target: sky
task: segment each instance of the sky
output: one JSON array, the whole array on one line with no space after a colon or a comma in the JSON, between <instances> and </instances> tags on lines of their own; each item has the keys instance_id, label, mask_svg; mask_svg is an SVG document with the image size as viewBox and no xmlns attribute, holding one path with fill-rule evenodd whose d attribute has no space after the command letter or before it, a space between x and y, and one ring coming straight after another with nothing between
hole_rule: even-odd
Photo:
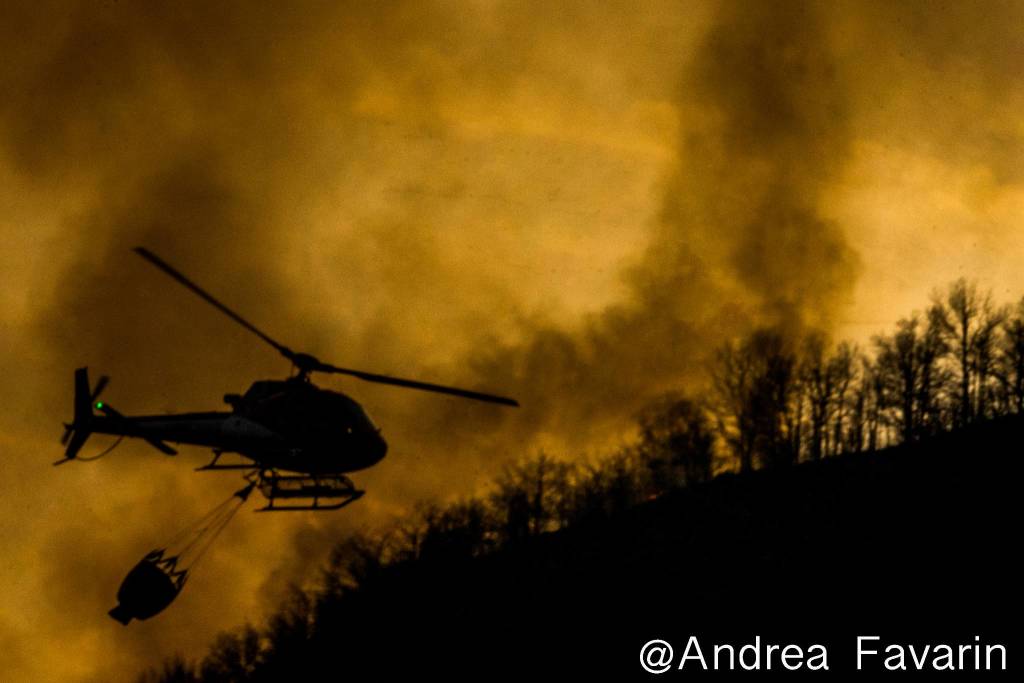
<instances>
[{"instance_id":1,"label":"sky","mask_svg":"<svg viewBox=\"0 0 1024 683\"><path fill-rule=\"evenodd\" d=\"M6 407L0 417L0 559L0 669L8 681L126 681L170 653L200 656L218 631L262 619L293 582L307 582L339 535L385 523L422 501L477 493L504 464L545 449L562 458L599 454L625 440L635 412L665 390L700 388L714 346L763 324L822 331L862 343L927 302L931 290L960 276L975 279L1005 302L1024 296L1024 102L1022 2L583 2L485 1L76 3L14 0L5 4L0 30L0 319ZM155 619L124 628L106 616L122 576L136 561L239 487L234 474L193 473L207 455L193 448L172 459L130 441L100 462L50 466L60 455L60 423L70 418L74 367L112 376L104 399L126 414L219 409L221 396L290 370L281 357L130 253L139 244L160 254L278 340L338 365L509 394L523 403L517 411L335 378L317 380L357 398L382 427L392 449L381 465L353 477L369 494L342 514L238 515L172 608ZM96 453L109 442L97 436L86 449Z\"/></svg>"}]
</instances>

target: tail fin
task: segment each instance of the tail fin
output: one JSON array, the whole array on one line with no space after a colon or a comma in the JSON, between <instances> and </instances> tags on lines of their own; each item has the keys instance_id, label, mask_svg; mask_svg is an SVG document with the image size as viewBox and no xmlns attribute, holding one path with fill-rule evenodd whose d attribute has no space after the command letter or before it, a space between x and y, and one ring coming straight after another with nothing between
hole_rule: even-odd
<instances>
[{"instance_id":1,"label":"tail fin","mask_svg":"<svg viewBox=\"0 0 1024 683\"><path fill-rule=\"evenodd\" d=\"M75 458L79 451L85 443L91 432L91 425L93 414L87 369L81 368L75 370L74 420L68 427L70 434L70 439L67 443L64 459L69 460Z\"/></svg>"},{"instance_id":2,"label":"tail fin","mask_svg":"<svg viewBox=\"0 0 1024 683\"><path fill-rule=\"evenodd\" d=\"M124 416L107 403L96 400L108 384L108 376L101 376L94 387L90 390L87 368L82 367L75 371L74 417L72 423L65 423L65 430L61 443L66 446L64 458L52 464L59 465L74 459L90 436L95 425L94 408L113 423L120 425L124 428L132 424L130 419ZM155 437L138 435L151 445L167 455L176 455L177 451ZM123 434L124 432L116 431L111 433Z\"/></svg>"}]
</instances>

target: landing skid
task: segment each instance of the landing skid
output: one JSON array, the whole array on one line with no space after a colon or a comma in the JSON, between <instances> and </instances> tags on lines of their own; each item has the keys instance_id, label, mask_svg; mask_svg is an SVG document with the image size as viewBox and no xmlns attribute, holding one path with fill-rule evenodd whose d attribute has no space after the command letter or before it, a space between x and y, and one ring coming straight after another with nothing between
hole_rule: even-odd
<instances>
[{"instance_id":1,"label":"landing skid","mask_svg":"<svg viewBox=\"0 0 1024 683\"><path fill-rule=\"evenodd\" d=\"M356 489L353 482L342 474L336 474L315 476L305 475L281 475L274 472L264 472L260 474L258 486L268 502L266 506L255 511L323 511L340 509L356 501L364 495L364 491Z\"/></svg>"},{"instance_id":2,"label":"landing skid","mask_svg":"<svg viewBox=\"0 0 1024 683\"><path fill-rule=\"evenodd\" d=\"M247 470L246 478L256 486L267 500L267 504L255 511L324 511L341 509L362 497L365 492L356 488L349 478L340 473L315 475L302 474L283 475L271 469L260 469L252 460L228 462L220 462L224 452L215 450L213 460L195 471Z\"/></svg>"}]
</instances>

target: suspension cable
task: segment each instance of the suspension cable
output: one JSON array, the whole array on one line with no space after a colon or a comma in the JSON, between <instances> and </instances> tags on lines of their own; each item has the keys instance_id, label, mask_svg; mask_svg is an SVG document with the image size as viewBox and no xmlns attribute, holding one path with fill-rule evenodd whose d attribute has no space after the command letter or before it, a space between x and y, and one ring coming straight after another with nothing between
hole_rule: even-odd
<instances>
[{"instance_id":1,"label":"suspension cable","mask_svg":"<svg viewBox=\"0 0 1024 683\"><path fill-rule=\"evenodd\" d=\"M178 532L166 546L187 570L194 568L211 547L216 539L245 503L249 494L256 487L256 482L251 482L248 486L236 492L208 512L199 519ZM181 549L173 549L174 544L187 541Z\"/></svg>"},{"instance_id":2,"label":"suspension cable","mask_svg":"<svg viewBox=\"0 0 1024 683\"><path fill-rule=\"evenodd\" d=\"M226 528L235 515L241 508L244 502L240 500L237 506L236 506L225 515L222 520L213 530L209 535L208 539L195 551L195 555L189 566L190 570L195 568L206 554L222 531Z\"/></svg>"},{"instance_id":3,"label":"suspension cable","mask_svg":"<svg viewBox=\"0 0 1024 683\"><path fill-rule=\"evenodd\" d=\"M165 547L169 548L184 538L198 529L204 528L213 517L231 503L233 496L225 500L210 510L200 518L190 523L176 533L167 543Z\"/></svg>"},{"instance_id":4,"label":"suspension cable","mask_svg":"<svg viewBox=\"0 0 1024 683\"><path fill-rule=\"evenodd\" d=\"M181 550L176 553L178 557L183 559L195 547L203 548L204 544L204 540L211 531L217 529L223 524L225 520L229 520L234 515L234 511L229 507L223 507L219 506L218 514L211 518L210 521L195 531L191 539Z\"/></svg>"}]
</instances>

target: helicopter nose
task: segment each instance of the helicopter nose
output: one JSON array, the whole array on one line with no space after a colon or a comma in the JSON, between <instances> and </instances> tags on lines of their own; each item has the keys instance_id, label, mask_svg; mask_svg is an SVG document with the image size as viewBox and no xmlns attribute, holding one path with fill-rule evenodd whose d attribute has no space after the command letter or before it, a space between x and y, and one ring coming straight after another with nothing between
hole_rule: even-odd
<instances>
[{"instance_id":1,"label":"helicopter nose","mask_svg":"<svg viewBox=\"0 0 1024 683\"><path fill-rule=\"evenodd\" d=\"M378 432L374 432L369 440L368 451L373 459L374 463L378 462L384 458L387 452L388 446L386 442Z\"/></svg>"}]
</instances>

